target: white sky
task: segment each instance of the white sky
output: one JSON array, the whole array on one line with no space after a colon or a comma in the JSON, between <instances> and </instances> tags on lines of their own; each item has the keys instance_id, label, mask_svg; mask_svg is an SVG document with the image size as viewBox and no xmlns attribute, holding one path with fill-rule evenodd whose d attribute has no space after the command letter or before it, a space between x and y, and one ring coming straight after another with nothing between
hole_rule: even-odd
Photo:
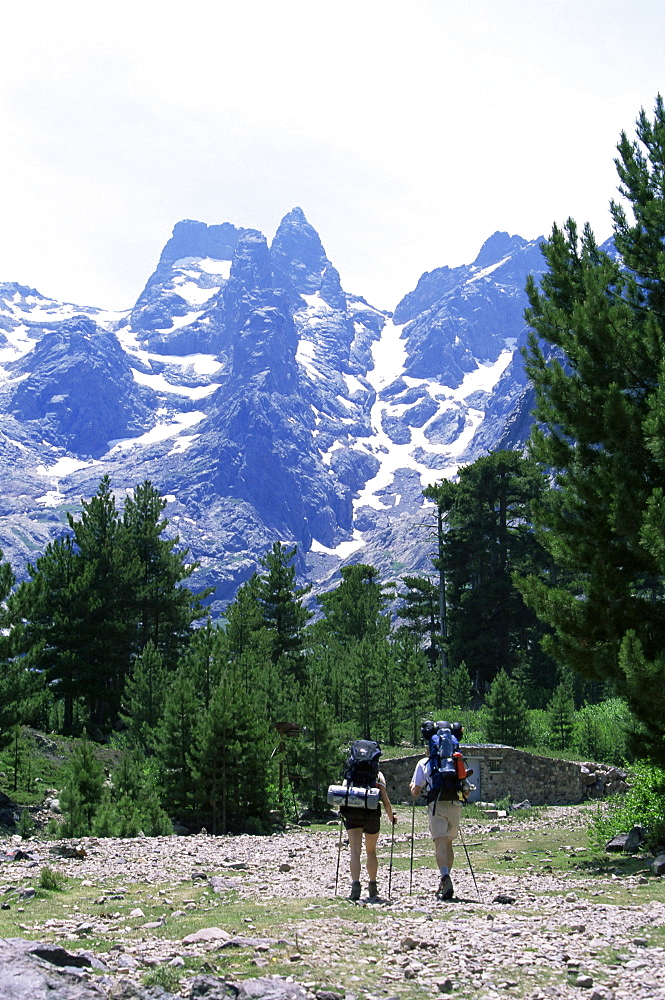
<instances>
[{"instance_id":1,"label":"white sky","mask_svg":"<svg viewBox=\"0 0 665 1000\"><path fill-rule=\"evenodd\" d=\"M140 0L106 3L30 0L23 4L3 3L0 55L1 216L0 281L20 281L56 298L107 308L130 308L153 268L175 222L184 218L258 228L271 238L282 215L298 204L318 231L345 288L384 308L392 308L425 270L472 261L484 239L499 229L534 239L568 216L591 222L600 240L611 233L607 206L616 189L615 146L622 128L632 135L640 106L651 113L665 70L665 4L660 0L501 0L202 0L190 5Z\"/></svg>"}]
</instances>

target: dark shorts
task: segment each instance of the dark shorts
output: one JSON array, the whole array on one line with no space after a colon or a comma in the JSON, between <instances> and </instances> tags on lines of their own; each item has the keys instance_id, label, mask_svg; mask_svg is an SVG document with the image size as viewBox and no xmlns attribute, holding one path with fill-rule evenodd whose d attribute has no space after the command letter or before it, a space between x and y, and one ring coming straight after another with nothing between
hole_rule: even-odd
<instances>
[{"instance_id":1,"label":"dark shorts","mask_svg":"<svg viewBox=\"0 0 665 1000\"><path fill-rule=\"evenodd\" d=\"M350 808L340 810L344 823L346 829L362 829L364 833L371 834L378 834L380 831L380 808L370 810Z\"/></svg>"}]
</instances>

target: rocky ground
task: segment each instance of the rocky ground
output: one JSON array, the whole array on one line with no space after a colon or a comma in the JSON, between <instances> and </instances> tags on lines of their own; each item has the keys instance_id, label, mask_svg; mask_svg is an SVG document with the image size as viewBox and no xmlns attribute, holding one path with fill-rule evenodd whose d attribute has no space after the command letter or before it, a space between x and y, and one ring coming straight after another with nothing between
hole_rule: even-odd
<instances>
[{"instance_id":1,"label":"rocky ground","mask_svg":"<svg viewBox=\"0 0 665 1000\"><path fill-rule=\"evenodd\" d=\"M151 981L182 997L214 997L202 982L272 976L299 984L317 1000L385 1000L441 993L482 1000L501 997L665 1000L665 881L653 875L644 856L593 858L586 846L587 807L557 807L522 818L465 821L462 829L473 871L462 848L457 849L454 901L440 904L433 895L438 881L422 814L416 821L411 875L410 812L404 808L393 844L387 834L380 839L380 901L353 903L344 898L349 887L344 839L337 879L339 827L295 829L270 837L197 836L126 840L88 839L76 842L0 841L0 935L60 944L72 953L86 953L92 964L76 972L80 980L96 984L100 996L133 997Z\"/></svg>"}]
</instances>

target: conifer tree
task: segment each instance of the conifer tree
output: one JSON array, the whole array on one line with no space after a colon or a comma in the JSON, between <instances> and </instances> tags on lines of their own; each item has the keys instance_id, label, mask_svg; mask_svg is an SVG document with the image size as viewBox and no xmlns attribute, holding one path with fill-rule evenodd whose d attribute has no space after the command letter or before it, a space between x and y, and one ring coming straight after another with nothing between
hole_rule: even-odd
<instances>
[{"instance_id":1,"label":"conifer tree","mask_svg":"<svg viewBox=\"0 0 665 1000\"><path fill-rule=\"evenodd\" d=\"M94 833L98 836L128 837L169 835L172 831L172 824L160 804L154 773L141 751L128 750L122 756L118 765L113 772L110 786L105 788L93 822Z\"/></svg>"},{"instance_id":2,"label":"conifer tree","mask_svg":"<svg viewBox=\"0 0 665 1000\"><path fill-rule=\"evenodd\" d=\"M0 549L0 749L11 741L14 728L23 724L38 722L47 698L45 687L41 673L32 669L20 652L17 643L17 630L22 625L18 619L16 600L11 594L16 580L10 564L3 561Z\"/></svg>"},{"instance_id":3,"label":"conifer tree","mask_svg":"<svg viewBox=\"0 0 665 1000\"><path fill-rule=\"evenodd\" d=\"M82 641L85 613L81 599L81 566L76 554L71 536L65 536L50 543L35 565L29 564L28 569L31 578L21 583L11 599L13 617L16 621L12 633L14 650L22 657L26 670L33 676L43 675L54 699L62 701L64 707L63 732L70 735L75 729L75 704L84 693L81 680L84 669Z\"/></svg>"},{"instance_id":4,"label":"conifer tree","mask_svg":"<svg viewBox=\"0 0 665 1000\"><path fill-rule=\"evenodd\" d=\"M571 745L575 721L575 711L574 700L570 688L566 683L562 682L555 690L547 707L548 716L552 735L552 742L555 749L563 750Z\"/></svg>"},{"instance_id":5,"label":"conifer tree","mask_svg":"<svg viewBox=\"0 0 665 1000\"><path fill-rule=\"evenodd\" d=\"M260 828L267 818L270 807L268 794L269 768L263 752L265 748L265 721L258 715L254 701L248 693L236 669L230 668L223 675L197 730L192 754L197 802L207 828L215 834L244 830L250 825Z\"/></svg>"},{"instance_id":6,"label":"conifer tree","mask_svg":"<svg viewBox=\"0 0 665 1000\"><path fill-rule=\"evenodd\" d=\"M305 679L305 658L303 653L304 629L312 615L302 602L312 587L298 588L295 583L296 571L293 561L297 548L290 549L277 541L261 561L265 573L259 577L258 598L263 624L269 631L271 639L271 658L273 663L280 661L297 680Z\"/></svg>"},{"instance_id":7,"label":"conifer tree","mask_svg":"<svg viewBox=\"0 0 665 1000\"><path fill-rule=\"evenodd\" d=\"M592 679L610 680L618 693L626 696L640 723L638 743L656 762L665 763L665 712L652 710L655 696L665 688L665 620L662 615L665 573L665 331L665 108L659 95L652 120L642 111L638 118L635 142L622 133L616 161L621 201L611 203L616 253L599 248L588 225L580 234L574 220L555 228L542 250L548 267L539 284L530 280L528 320L532 328L525 364L536 394L536 421L531 444L532 454L553 472L555 487L538 516L543 539L563 572L563 583L554 588L532 579L524 589L528 601L555 632L549 647L558 660Z\"/></svg>"},{"instance_id":8,"label":"conifer tree","mask_svg":"<svg viewBox=\"0 0 665 1000\"><path fill-rule=\"evenodd\" d=\"M123 717L138 743L144 750L153 748L155 740L155 731L161 715L166 691L166 682L167 674L160 653L150 638L136 658L126 681L123 700L125 711Z\"/></svg>"},{"instance_id":9,"label":"conifer tree","mask_svg":"<svg viewBox=\"0 0 665 1000\"><path fill-rule=\"evenodd\" d=\"M339 778L342 762L342 757L334 731L332 712L327 700L325 689L319 677L311 673L303 689L299 706L299 718L306 731L288 750L289 756L297 766L299 777L299 794L305 805L319 814L327 808L327 787Z\"/></svg>"},{"instance_id":10,"label":"conifer tree","mask_svg":"<svg viewBox=\"0 0 665 1000\"><path fill-rule=\"evenodd\" d=\"M390 590L380 584L377 570L369 565L360 563L341 567L341 583L334 589L319 596L318 601L323 610L323 617L314 628L315 635L326 641L333 638L342 645L350 645L365 639L386 638L390 629L390 618L385 612Z\"/></svg>"},{"instance_id":11,"label":"conifer tree","mask_svg":"<svg viewBox=\"0 0 665 1000\"><path fill-rule=\"evenodd\" d=\"M110 727L116 720L125 679L129 667L130 648L127 639L132 634L135 617L125 598L124 581L121 569L120 520L108 475L103 475L96 494L88 501L83 501L79 520L68 512L68 518L78 556L75 577L75 595L78 599L78 688L87 700L90 724L101 729Z\"/></svg>"},{"instance_id":12,"label":"conifer tree","mask_svg":"<svg viewBox=\"0 0 665 1000\"><path fill-rule=\"evenodd\" d=\"M460 470L458 483L440 483L440 492L428 491L445 507L447 526L442 545L442 556L446 572L448 612L448 655L451 666L465 662L477 690L483 693L498 671L503 668L510 674L525 654L533 664L538 663L542 682L546 684L554 665L543 656L540 643L545 630L535 614L527 608L514 580L530 572L549 579L550 558L536 538L532 526L532 510L546 490L546 479L535 463L514 452L501 450L483 457Z\"/></svg>"},{"instance_id":13,"label":"conifer tree","mask_svg":"<svg viewBox=\"0 0 665 1000\"><path fill-rule=\"evenodd\" d=\"M194 751L194 740L200 724L200 717L205 707L196 694L194 683L184 663L171 678L165 698L162 717L156 729L156 754L160 764L160 779L163 789L163 802L169 814L177 817L185 824L192 818L194 804L194 785L192 755Z\"/></svg>"},{"instance_id":14,"label":"conifer tree","mask_svg":"<svg viewBox=\"0 0 665 1000\"><path fill-rule=\"evenodd\" d=\"M392 650L399 686L400 711L405 713L408 723L407 733L414 747L420 743L420 726L424 715L431 707L435 699L434 673L426 655L412 635L397 630L392 642Z\"/></svg>"},{"instance_id":15,"label":"conifer tree","mask_svg":"<svg viewBox=\"0 0 665 1000\"><path fill-rule=\"evenodd\" d=\"M60 832L63 837L89 836L92 832L96 813L101 801L104 783L104 772L101 764L94 755L92 744L85 734L83 738L78 744L64 769L64 782L60 800L60 805L64 820Z\"/></svg>"},{"instance_id":16,"label":"conifer tree","mask_svg":"<svg viewBox=\"0 0 665 1000\"><path fill-rule=\"evenodd\" d=\"M407 589L405 593L399 595L403 602L398 612L399 618L405 621L405 629L419 637L424 646L432 671L436 670L440 655L440 649L442 640L441 631L439 585L424 577L406 576L401 579Z\"/></svg>"},{"instance_id":17,"label":"conifer tree","mask_svg":"<svg viewBox=\"0 0 665 1000\"><path fill-rule=\"evenodd\" d=\"M528 708L515 681L511 679L505 671L501 670L495 677L486 700L486 711L485 722L488 741L515 746L523 746L528 742L529 730Z\"/></svg>"},{"instance_id":18,"label":"conifer tree","mask_svg":"<svg viewBox=\"0 0 665 1000\"><path fill-rule=\"evenodd\" d=\"M93 733L108 732L117 722L125 682L134 658L150 638L168 670L174 667L196 619L201 616L200 599L180 583L193 567L185 563L186 553L174 549L178 539L167 541L160 537L167 523L159 518L165 504L147 481L137 488L121 521L107 475L103 477L96 495L82 503L81 517L68 516L71 533L51 543L36 564L28 567L30 576L11 597L11 611L17 623L11 636L16 653L25 657L24 664L33 677L45 675L52 696L63 703L63 730L68 733L76 730L78 708Z\"/></svg>"},{"instance_id":19,"label":"conifer tree","mask_svg":"<svg viewBox=\"0 0 665 1000\"><path fill-rule=\"evenodd\" d=\"M192 681L197 699L206 708L220 679L226 654L225 636L223 630L214 625L209 618L204 626L195 631L180 661L180 666Z\"/></svg>"},{"instance_id":20,"label":"conifer tree","mask_svg":"<svg viewBox=\"0 0 665 1000\"><path fill-rule=\"evenodd\" d=\"M473 691L473 685L466 665L463 660L459 665L449 670L444 678L445 700L444 704L448 708L456 708L462 710L470 709Z\"/></svg>"},{"instance_id":21,"label":"conifer tree","mask_svg":"<svg viewBox=\"0 0 665 1000\"><path fill-rule=\"evenodd\" d=\"M130 613L137 619L136 651L140 652L149 640L160 653L166 669L173 669L180 653L190 636L193 622L203 615L201 601L211 590L195 594L182 584L198 566L197 562L187 563L188 549L179 548L179 537L166 538L165 533L168 523L162 516L167 503L149 480L145 480L125 500L119 543L124 557L124 574L128 582L127 600L131 602Z\"/></svg>"},{"instance_id":22,"label":"conifer tree","mask_svg":"<svg viewBox=\"0 0 665 1000\"><path fill-rule=\"evenodd\" d=\"M226 643L229 656L235 660L250 648L256 648L257 642L266 637L258 635L268 628L264 622L262 606L260 602L262 585L258 573L254 573L246 582L239 587L234 599L227 607L225 614L227 620L225 630ZM271 648L272 653L272 640L268 638Z\"/></svg>"}]
</instances>

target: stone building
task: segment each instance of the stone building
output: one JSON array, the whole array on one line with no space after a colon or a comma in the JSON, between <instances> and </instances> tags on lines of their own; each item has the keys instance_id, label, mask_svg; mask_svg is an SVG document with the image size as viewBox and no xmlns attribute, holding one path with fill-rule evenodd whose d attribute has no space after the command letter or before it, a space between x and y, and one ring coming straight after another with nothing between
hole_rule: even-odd
<instances>
[{"instance_id":1,"label":"stone building","mask_svg":"<svg viewBox=\"0 0 665 1000\"><path fill-rule=\"evenodd\" d=\"M626 771L590 762L581 763L550 758L501 745L465 745L461 747L469 768L475 772L469 781L476 786L468 801L496 802L508 797L514 804L526 800L533 805L575 804L588 797L601 797L607 794L626 790ZM416 763L424 755L422 751L411 756L381 760L381 769L386 779L388 793L393 803L411 803L409 785Z\"/></svg>"}]
</instances>

